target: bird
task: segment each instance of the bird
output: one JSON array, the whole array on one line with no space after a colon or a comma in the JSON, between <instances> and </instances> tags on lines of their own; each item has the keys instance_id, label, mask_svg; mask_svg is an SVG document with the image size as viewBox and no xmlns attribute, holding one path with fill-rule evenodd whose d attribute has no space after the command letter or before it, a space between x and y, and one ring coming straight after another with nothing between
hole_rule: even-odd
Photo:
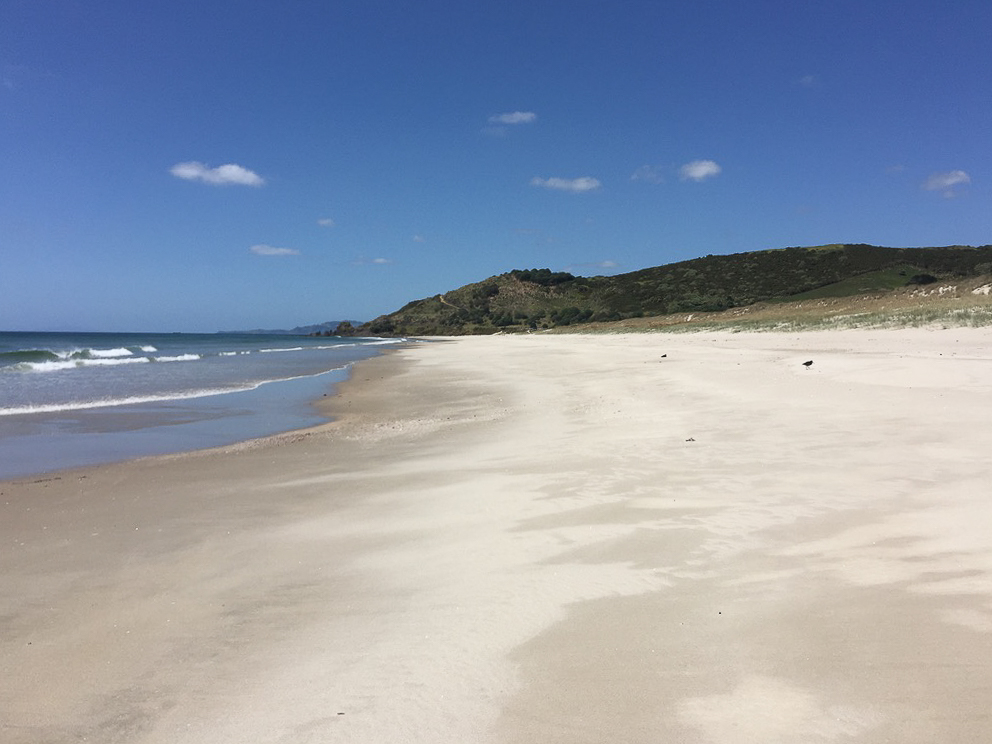
<instances>
[{"instance_id":1,"label":"bird","mask_svg":"<svg viewBox=\"0 0 992 744\"><path fill-rule=\"evenodd\" d=\"M804 366L808 369L810 368L814 361L810 360L809 361L803 362L803 366Z\"/></svg>"}]
</instances>

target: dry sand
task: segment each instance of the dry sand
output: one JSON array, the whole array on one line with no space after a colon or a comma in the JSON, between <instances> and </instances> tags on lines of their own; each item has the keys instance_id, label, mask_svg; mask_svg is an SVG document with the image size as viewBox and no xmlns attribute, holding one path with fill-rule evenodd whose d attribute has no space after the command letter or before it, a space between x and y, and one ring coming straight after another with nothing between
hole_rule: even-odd
<instances>
[{"instance_id":1,"label":"dry sand","mask_svg":"<svg viewBox=\"0 0 992 744\"><path fill-rule=\"evenodd\" d=\"M984 742L992 735L992 329L745 334L485 337L414 346L362 364L331 404L342 419L318 429L211 452L143 460L0 484L0 741L10 744L78 742L161 744L368 742L682 742L687 743Z\"/></svg>"}]
</instances>

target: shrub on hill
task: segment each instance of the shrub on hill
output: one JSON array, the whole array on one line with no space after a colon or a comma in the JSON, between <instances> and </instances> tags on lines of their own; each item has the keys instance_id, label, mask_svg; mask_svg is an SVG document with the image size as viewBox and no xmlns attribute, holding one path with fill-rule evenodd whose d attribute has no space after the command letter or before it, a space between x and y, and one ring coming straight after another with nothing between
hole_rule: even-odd
<instances>
[{"instance_id":1,"label":"shrub on hill","mask_svg":"<svg viewBox=\"0 0 992 744\"><path fill-rule=\"evenodd\" d=\"M522 270L514 269L509 273L519 280L547 287L575 280L576 276L567 272L551 272L549 268Z\"/></svg>"}]
</instances>

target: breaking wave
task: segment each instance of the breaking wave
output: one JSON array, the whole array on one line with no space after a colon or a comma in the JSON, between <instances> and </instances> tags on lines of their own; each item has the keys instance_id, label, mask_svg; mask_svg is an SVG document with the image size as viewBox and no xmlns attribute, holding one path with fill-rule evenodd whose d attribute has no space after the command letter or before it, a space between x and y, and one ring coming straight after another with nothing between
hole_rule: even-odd
<instances>
[{"instance_id":1,"label":"breaking wave","mask_svg":"<svg viewBox=\"0 0 992 744\"><path fill-rule=\"evenodd\" d=\"M208 388L157 394L136 395L44 404L33 404L5 407L0 407L0 417L29 414L54 413L136 404L142 404L192 399L250 391L271 383L283 382L310 377L317 377L349 368L352 364L348 364L330 369L315 375L305 375L243 383L243 384L220 388Z\"/></svg>"}]
</instances>

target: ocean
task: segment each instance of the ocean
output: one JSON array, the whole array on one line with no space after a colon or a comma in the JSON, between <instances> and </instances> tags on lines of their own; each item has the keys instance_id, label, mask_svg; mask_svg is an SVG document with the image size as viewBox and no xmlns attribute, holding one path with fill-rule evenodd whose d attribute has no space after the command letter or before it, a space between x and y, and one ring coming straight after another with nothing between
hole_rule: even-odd
<instances>
[{"instance_id":1,"label":"ocean","mask_svg":"<svg viewBox=\"0 0 992 744\"><path fill-rule=\"evenodd\" d=\"M144 456L202 449L311 426L326 421L314 410L313 401L333 391L336 384L346 379L351 363L373 356L403 339L308 337L273 334L40 333L0 332L0 479L42 474L71 467L104 463Z\"/></svg>"}]
</instances>

